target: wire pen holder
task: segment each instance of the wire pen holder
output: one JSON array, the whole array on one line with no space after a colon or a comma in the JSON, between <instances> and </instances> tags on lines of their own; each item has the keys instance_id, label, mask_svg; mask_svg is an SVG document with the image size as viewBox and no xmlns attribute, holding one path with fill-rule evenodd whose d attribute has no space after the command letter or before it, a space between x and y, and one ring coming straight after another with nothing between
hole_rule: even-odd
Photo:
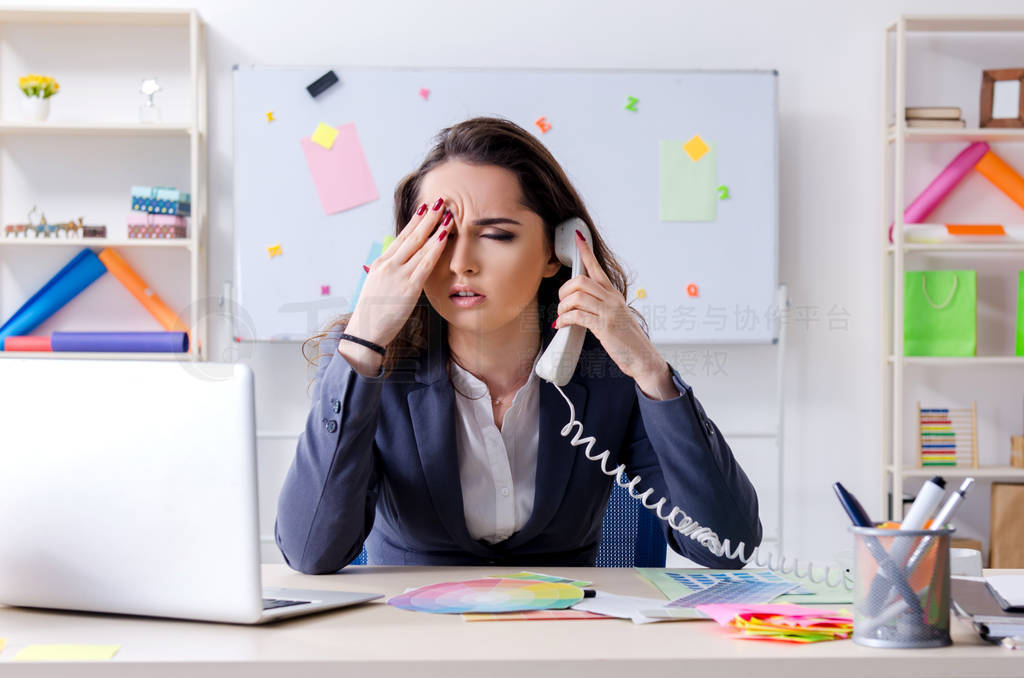
<instances>
[{"instance_id":1,"label":"wire pen holder","mask_svg":"<svg viewBox=\"0 0 1024 678\"><path fill-rule=\"evenodd\" d=\"M949 620L951 582L949 561L951 528L930 530L901 530L861 527L849 527L854 535L854 623L853 640L858 644L883 648L924 648L950 645Z\"/></svg>"}]
</instances>

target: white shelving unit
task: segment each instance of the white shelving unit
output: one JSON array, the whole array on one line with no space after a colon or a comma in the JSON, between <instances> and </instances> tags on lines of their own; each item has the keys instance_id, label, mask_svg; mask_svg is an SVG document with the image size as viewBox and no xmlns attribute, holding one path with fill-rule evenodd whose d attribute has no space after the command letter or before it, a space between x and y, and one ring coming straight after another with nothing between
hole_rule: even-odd
<instances>
[{"instance_id":1,"label":"white shelving unit","mask_svg":"<svg viewBox=\"0 0 1024 678\"><path fill-rule=\"evenodd\" d=\"M878 228L882 238L883 308L882 412L881 515L901 519L905 480L941 475L950 478L974 477L987 480L1024 480L1024 469L996 464L980 468L948 467L919 467L905 427L911 424L904 408L909 401L907 368L928 376L947 375L949 370L963 376L1004 372L1018 384L1024 384L1024 357L1009 355L980 355L976 357L908 357L903 354L904 315L903 283L905 271L929 268L918 264L908 270L907 258L929 255L947 257L942 261L954 263L984 255L985 261L1010 263L1024 269L1024 243L907 243L904 237L903 210L915 195L907 193L905 185L909 151L918 144L990 142L998 153L1004 144L1024 143L1024 128L970 128L971 121L975 125L982 68L997 68L995 64L978 68L973 91L964 93L941 86L942 72L933 72L929 101L908 101L908 77L908 38L919 37L948 63L964 69L974 67L963 58L970 39L982 46L993 44L994 34L1018 33L1017 42L1024 38L1024 16L904 16L885 29L883 120L882 222ZM909 129L905 123L905 110L908 105L948 105L953 91L962 97L967 129ZM1024 62L1019 52L1002 54L1004 68ZM934 47L944 36L955 36L956 45L945 49ZM894 224L892 244L888 236L889 224ZM972 214L963 214L961 221L971 222Z\"/></svg>"},{"instance_id":2,"label":"white shelving unit","mask_svg":"<svg viewBox=\"0 0 1024 678\"><path fill-rule=\"evenodd\" d=\"M25 213L11 204L39 204L45 213L48 202L67 210L77 194L92 198L90 187L98 187L101 198L87 202L86 223L105 223L108 238L7 238L0 229L0 294L5 278L19 282L16 274L4 269L13 263L44 259L49 266L66 254L65 262L82 248L118 248L126 258L139 257L145 262L135 269L189 326L192 340L189 353L45 353L0 351L0 358L25 357L204 360L208 349L205 304L207 272L207 79L203 24L195 10L99 9L24 9L0 9L0 54L24 61L14 66L0 62L0 149L4 162L12 163L9 145L24 148L27 140L53 163L62 163L64 153L83 162L110 153L89 169L86 187L76 185L74 175L68 174L61 186L48 186L49 176L39 176L38 165L19 169L24 182L43 197L20 195L0 180L0 225L25 221ZM183 177L178 187L190 190L192 205L188 238L159 240L129 239L119 235L128 214L131 184L155 185L113 168L125 156L144 169L148 163L173 163L167 171ZM62 90L54 97L54 109L62 97L80 97L63 108L69 118L36 122L17 120L17 103L10 100L21 93L9 85L26 72L12 72L19 67L56 76ZM142 79L157 73L168 92L157 94L157 106L172 102L165 114L171 121L141 124L132 119L142 95L135 91ZM17 309L9 307L13 294L0 295L0 323ZM148 261L171 273L160 287L159 272L144 267ZM78 217L78 213L49 214L50 223ZM89 57L75 58L75 42ZM36 290L21 289L21 302ZM116 327L123 332L153 327ZM102 50L107 60L94 56Z\"/></svg>"}]
</instances>

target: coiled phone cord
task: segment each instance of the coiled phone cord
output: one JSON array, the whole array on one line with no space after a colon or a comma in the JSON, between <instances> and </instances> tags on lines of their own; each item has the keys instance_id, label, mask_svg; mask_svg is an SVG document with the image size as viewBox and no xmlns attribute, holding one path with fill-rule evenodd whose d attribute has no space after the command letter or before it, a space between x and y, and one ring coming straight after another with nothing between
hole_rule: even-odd
<instances>
[{"instance_id":1,"label":"coiled phone cord","mask_svg":"<svg viewBox=\"0 0 1024 678\"><path fill-rule=\"evenodd\" d=\"M826 566L822 574L814 575L814 563L808 562L804 570L800 571L799 558L790 560L773 553L763 556L759 547L753 547L748 556L745 543L741 541L733 548L729 539L720 539L712 529L701 525L677 506L673 506L668 515L663 515L663 508L668 500L663 496L652 504L649 500L654 491L653 486L640 493L636 489L642 479L638 474L629 480L625 472L625 463L609 470L610 451L606 450L596 455L591 452L597 440L592 436L582 436L583 424L575 418L575 407L559 386L555 386L570 408L570 421L559 431L562 437L572 436L570 443L573 447L585 446L583 452L587 459L599 463L603 473L614 478L615 482L646 508L652 511L673 529L682 535L701 544L717 557L722 556L785 574L807 579L815 583L824 583L831 587L843 586L847 590L853 589L842 568L834 565ZM573 433L574 426L578 430Z\"/></svg>"}]
</instances>

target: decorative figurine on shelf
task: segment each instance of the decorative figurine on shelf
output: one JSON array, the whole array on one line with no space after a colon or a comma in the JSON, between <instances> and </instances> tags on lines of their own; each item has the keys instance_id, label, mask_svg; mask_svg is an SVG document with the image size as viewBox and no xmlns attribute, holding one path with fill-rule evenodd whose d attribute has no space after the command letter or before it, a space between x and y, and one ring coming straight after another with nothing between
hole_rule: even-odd
<instances>
[{"instance_id":1,"label":"decorative figurine on shelf","mask_svg":"<svg viewBox=\"0 0 1024 678\"><path fill-rule=\"evenodd\" d=\"M27 239L42 238L72 239L93 238L106 238L106 225L84 225L84 217L54 224L48 223L44 213L42 213L38 224L32 222L33 215L38 209L35 205L29 213L27 224L9 224L4 227L4 238L22 237Z\"/></svg>"},{"instance_id":2,"label":"decorative figurine on shelf","mask_svg":"<svg viewBox=\"0 0 1024 678\"><path fill-rule=\"evenodd\" d=\"M50 98L59 91L59 84L51 77L33 74L19 78L19 87L25 95L22 104L23 112L27 120L39 122L46 120L49 114Z\"/></svg>"},{"instance_id":3,"label":"decorative figurine on shelf","mask_svg":"<svg viewBox=\"0 0 1024 678\"><path fill-rule=\"evenodd\" d=\"M153 96L162 89L157 82L156 78L148 78L143 80L139 91L146 96L146 101L139 108L139 121L142 123L159 123L161 120L161 114L160 109L154 102Z\"/></svg>"}]
</instances>

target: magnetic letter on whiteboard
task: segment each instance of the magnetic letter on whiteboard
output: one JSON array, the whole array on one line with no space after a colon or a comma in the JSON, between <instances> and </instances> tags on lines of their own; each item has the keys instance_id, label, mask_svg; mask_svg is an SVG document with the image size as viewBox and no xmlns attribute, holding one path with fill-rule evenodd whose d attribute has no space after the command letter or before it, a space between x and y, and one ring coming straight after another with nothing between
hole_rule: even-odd
<instances>
[{"instance_id":1,"label":"magnetic letter on whiteboard","mask_svg":"<svg viewBox=\"0 0 1024 678\"><path fill-rule=\"evenodd\" d=\"M660 221L715 221L717 214L717 160L715 143L708 143L709 149L695 162L683 147L686 142L677 140L660 140L659 145L659 195L660 199L659 214Z\"/></svg>"},{"instance_id":2,"label":"magnetic letter on whiteboard","mask_svg":"<svg viewBox=\"0 0 1024 678\"><path fill-rule=\"evenodd\" d=\"M376 200L378 194L354 124L350 123L337 126L338 134L331 149L326 149L306 137L301 140L302 148L325 214L334 214Z\"/></svg>"}]
</instances>

